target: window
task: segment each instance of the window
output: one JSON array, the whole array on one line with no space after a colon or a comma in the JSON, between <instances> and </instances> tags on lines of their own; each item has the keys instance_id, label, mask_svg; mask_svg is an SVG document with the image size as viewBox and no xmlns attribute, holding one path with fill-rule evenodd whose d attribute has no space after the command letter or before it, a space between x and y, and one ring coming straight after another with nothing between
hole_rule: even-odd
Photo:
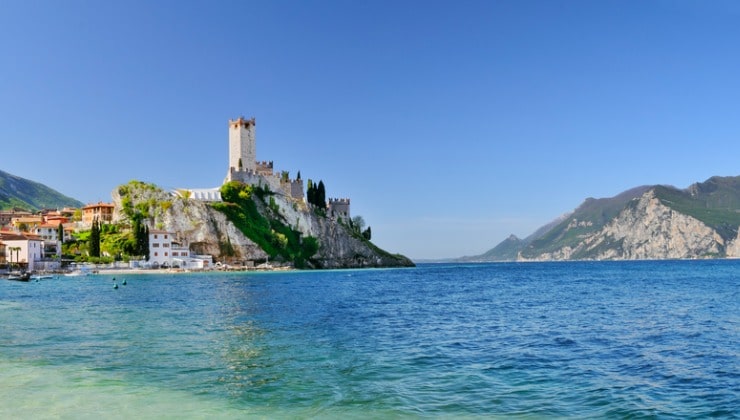
<instances>
[{"instance_id":1,"label":"window","mask_svg":"<svg viewBox=\"0 0 740 420\"><path fill-rule=\"evenodd\" d=\"M152 247L158 248L160 244L158 243L152 243Z\"/></svg>"},{"instance_id":2,"label":"window","mask_svg":"<svg viewBox=\"0 0 740 420\"><path fill-rule=\"evenodd\" d=\"M154 254L155 257L159 255L158 254L156 251Z\"/></svg>"},{"instance_id":3,"label":"window","mask_svg":"<svg viewBox=\"0 0 740 420\"><path fill-rule=\"evenodd\" d=\"M156 234L154 234L154 239L157 239L158 237L158 235Z\"/></svg>"},{"instance_id":4,"label":"window","mask_svg":"<svg viewBox=\"0 0 740 420\"><path fill-rule=\"evenodd\" d=\"M168 255L167 251L166 253L165 251L164 256L167 257Z\"/></svg>"},{"instance_id":5,"label":"window","mask_svg":"<svg viewBox=\"0 0 740 420\"><path fill-rule=\"evenodd\" d=\"M163 247L167 248L171 245L169 243L163 243Z\"/></svg>"}]
</instances>

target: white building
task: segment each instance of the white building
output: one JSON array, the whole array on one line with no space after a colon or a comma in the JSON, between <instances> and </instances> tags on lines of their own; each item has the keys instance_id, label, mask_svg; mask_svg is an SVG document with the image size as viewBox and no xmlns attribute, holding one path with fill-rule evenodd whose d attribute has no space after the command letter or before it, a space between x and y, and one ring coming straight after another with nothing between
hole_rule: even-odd
<instances>
[{"instance_id":1,"label":"white building","mask_svg":"<svg viewBox=\"0 0 740 420\"><path fill-rule=\"evenodd\" d=\"M171 249L174 235L170 232L159 230L151 230L149 233L149 264L158 267L166 266L167 267L171 267L172 258Z\"/></svg>"},{"instance_id":2,"label":"white building","mask_svg":"<svg viewBox=\"0 0 740 420\"><path fill-rule=\"evenodd\" d=\"M59 240L58 235L59 224L45 223L35 228L36 235L40 236L44 242L43 249L43 254L44 258L51 258L54 256L61 257L62 252L61 243Z\"/></svg>"},{"instance_id":3,"label":"white building","mask_svg":"<svg viewBox=\"0 0 740 420\"><path fill-rule=\"evenodd\" d=\"M159 230L151 230L149 233L149 258L148 265L155 268L164 267L173 267L187 269L200 269L209 268L213 257L199 255L195 256L191 255L189 248L186 244L183 244L178 241L175 233Z\"/></svg>"},{"instance_id":4,"label":"white building","mask_svg":"<svg viewBox=\"0 0 740 420\"><path fill-rule=\"evenodd\" d=\"M28 271L32 271L36 268L34 262L42 260L43 250L43 241L41 237L37 235L28 233L20 233L0 232L0 239L5 245L6 257L6 261L17 268L19 267Z\"/></svg>"}]
</instances>

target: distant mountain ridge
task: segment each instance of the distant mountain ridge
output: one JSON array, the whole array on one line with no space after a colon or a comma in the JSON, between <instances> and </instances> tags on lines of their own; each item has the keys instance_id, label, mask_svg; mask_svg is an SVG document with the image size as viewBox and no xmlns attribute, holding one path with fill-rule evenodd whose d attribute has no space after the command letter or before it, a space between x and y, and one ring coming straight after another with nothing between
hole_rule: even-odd
<instances>
[{"instance_id":1,"label":"distant mountain ridge","mask_svg":"<svg viewBox=\"0 0 740 420\"><path fill-rule=\"evenodd\" d=\"M0 210L10 209L16 207L32 211L48 208L56 208L71 207L78 208L83 206L82 202L64 195L42 184L16 176L0 170Z\"/></svg>"},{"instance_id":2,"label":"distant mountain ridge","mask_svg":"<svg viewBox=\"0 0 740 420\"><path fill-rule=\"evenodd\" d=\"M698 258L719 257L740 257L740 176L732 177L713 177L701 183L696 183L685 189L662 185L642 186L631 189L611 198L587 199L571 213L565 215L544 226L523 240L512 235L490 250L478 256L462 257L461 261L568 260Z\"/></svg>"}]
</instances>

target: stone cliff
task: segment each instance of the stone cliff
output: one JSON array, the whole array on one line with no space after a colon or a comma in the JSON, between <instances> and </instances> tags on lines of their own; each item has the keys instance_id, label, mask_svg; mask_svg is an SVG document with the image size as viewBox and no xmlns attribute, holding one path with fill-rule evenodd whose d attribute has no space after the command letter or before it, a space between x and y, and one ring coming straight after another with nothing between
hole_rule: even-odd
<instances>
[{"instance_id":1,"label":"stone cliff","mask_svg":"<svg viewBox=\"0 0 740 420\"><path fill-rule=\"evenodd\" d=\"M661 185L636 187L609 198L588 198L575 210L543 227L524 239L513 241L511 237L482 255L464 258L473 261L501 261L596 260L671 259L740 257L740 176L730 177L713 177L684 189Z\"/></svg>"},{"instance_id":2,"label":"stone cliff","mask_svg":"<svg viewBox=\"0 0 740 420\"><path fill-rule=\"evenodd\" d=\"M228 219L226 215L206 202L170 194L150 184L132 182L113 191L112 196L115 205L114 222L127 222L132 211L138 211L144 214L150 229L158 229L176 233L180 240L188 244L193 253L214 255L215 260L225 262L250 261L260 262L267 260L269 256L255 241L249 238ZM310 210L306 204L279 194L272 194L269 205L256 199L258 212L268 217L278 217L293 229L299 232L305 237L315 237L318 241L318 250L308 261L308 268L345 268L414 266L408 258L388 253L376 247L370 242L357 237L348 227L339 221L318 214Z\"/></svg>"},{"instance_id":3,"label":"stone cliff","mask_svg":"<svg viewBox=\"0 0 740 420\"><path fill-rule=\"evenodd\" d=\"M619 260L630 259L677 259L711 257L720 256L726 245L724 239L715 231L699 220L676 211L665 205L656 197L654 191L650 190L628 206L614 219L598 231L583 236L577 246L564 246L553 251L540 254L536 260L601 259Z\"/></svg>"}]
</instances>

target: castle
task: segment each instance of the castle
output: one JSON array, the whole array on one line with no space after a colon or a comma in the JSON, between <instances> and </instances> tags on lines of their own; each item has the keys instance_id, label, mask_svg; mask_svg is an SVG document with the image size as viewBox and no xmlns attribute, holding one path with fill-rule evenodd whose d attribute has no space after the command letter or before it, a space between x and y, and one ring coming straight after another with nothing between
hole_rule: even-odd
<instances>
[{"instance_id":1,"label":"castle","mask_svg":"<svg viewBox=\"0 0 740 420\"><path fill-rule=\"evenodd\" d=\"M282 194L297 200L304 200L304 191L302 178L290 179L287 172L275 173L273 169L273 161L265 161L257 162L256 157L255 118L247 119L240 117L235 120L229 120L229 168L224 183L232 181L239 181L246 184L257 185L267 184L271 191Z\"/></svg>"},{"instance_id":2,"label":"castle","mask_svg":"<svg viewBox=\"0 0 740 420\"><path fill-rule=\"evenodd\" d=\"M236 119L228 121L229 129L229 167L224 182L237 181L252 185L262 186L267 185L272 192L305 202L303 180L299 177L291 180L287 171L275 173L273 161L256 161L256 151L255 118L248 119L241 117ZM329 198L327 205L327 214L332 217L350 218L350 198ZM221 201L219 187L210 189L190 189L174 191L175 195L182 195L185 190L190 198L205 201Z\"/></svg>"}]
</instances>

